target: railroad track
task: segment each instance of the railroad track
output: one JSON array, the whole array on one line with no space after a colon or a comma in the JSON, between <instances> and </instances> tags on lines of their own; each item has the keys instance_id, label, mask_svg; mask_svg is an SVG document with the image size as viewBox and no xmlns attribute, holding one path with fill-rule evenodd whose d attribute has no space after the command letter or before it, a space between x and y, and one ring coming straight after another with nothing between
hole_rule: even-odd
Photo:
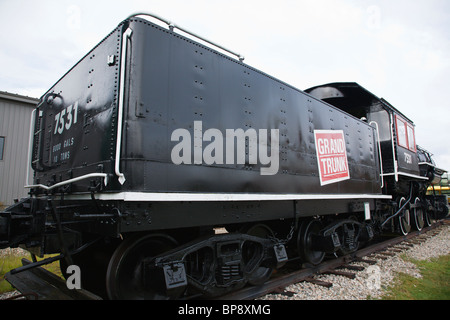
<instances>
[{"instance_id":1,"label":"railroad track","mask_svg":"<svg viewBox=\"0 0 450 320\"><path fill-rule=\"evenodd\" d=\"M279 274L261 286L250 286L229 294L216 298L216 300L249 300L258 298L271 293L279 293L289 295L289 292L285 292L285 288L292 284L304 281L310 282L330 288L333 284L331 282L323 281L315 278L316 275L325 274L332 274L353 279L357 276L354 272L342 271L341 269L361 271L366 267L351 264L355 262L363 262L367 264L375 264L377 260L384 259L396 254L401 247L408 247L422 242L440 232L439 226L450 223L449 219L436 222L431 226L419 231L412 232L405 236L399 236L388 238L348 255L326 261L315 267L306 268L283 274ZM90 292L82 289L78 290L69 290L63 279L40 267L32 269L15 274L7 273L5 278L21 293L8 299L55 300L98 300L102 298ZM24 265L31 263L26 259L21 259ZM203 297L192 297L196 299Z\"/></svg>"}]
</instances>

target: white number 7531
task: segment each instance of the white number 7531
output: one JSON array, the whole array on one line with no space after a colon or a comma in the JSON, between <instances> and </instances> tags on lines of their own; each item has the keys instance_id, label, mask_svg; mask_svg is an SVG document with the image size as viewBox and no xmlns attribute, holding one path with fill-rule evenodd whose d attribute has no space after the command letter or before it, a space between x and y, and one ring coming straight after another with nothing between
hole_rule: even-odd
<instances>
[{"instance_id":1,"label":"white number 7531","mask_svg":"<svg viewBox=\"0 0 450 320\"><path fill-rule=\"evenodd\" d=\"M74 103L76 104L69 106L65 109L55 115L55 125L54 134L58 133L61 134L65 130L63 129L69 130L72 124L78 123L77 122L78 101Z\"/></svg>"}]
</instances>

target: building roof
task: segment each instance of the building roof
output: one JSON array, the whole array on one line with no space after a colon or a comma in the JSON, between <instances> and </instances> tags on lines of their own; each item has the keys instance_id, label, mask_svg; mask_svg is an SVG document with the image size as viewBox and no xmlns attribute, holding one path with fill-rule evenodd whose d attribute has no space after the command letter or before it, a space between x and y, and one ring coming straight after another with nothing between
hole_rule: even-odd
<instances>
[{"instance_id":1,"label":"building roof","mask_svg":"<svg viewBox=\"0 0 450 320\"><path fill-rule=\"evenodd\" d=\"M40 101L40 99L26 96L21 95L7 92L3 91L0 91L0 98L19 102L31 104L34 106Z\"/></svg>"}]
</instances>

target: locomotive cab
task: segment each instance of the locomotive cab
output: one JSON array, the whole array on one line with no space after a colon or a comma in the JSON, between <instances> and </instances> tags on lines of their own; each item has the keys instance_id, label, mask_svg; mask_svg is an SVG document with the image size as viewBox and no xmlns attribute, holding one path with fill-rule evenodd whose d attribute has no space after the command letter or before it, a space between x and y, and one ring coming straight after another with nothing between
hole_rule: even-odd
<instances>
[{"instance_id":1,"label":"locomotive cab","mask_svg":"<svg viewBox=\"0 0 450 320\"><path fill-rule=\"evenodd\" d=\"M409 194L410 180L417 180L421 182L426 182L430 179L420 173L419 166L419 158L417 154L417 150L415 136L414 123L388 102L382 98L379 98L358 84L356 83L332 83L318 86L305 90L307 93L359 118L364 119L377 130L379 147L381 151L382 175L384 185L388 188L387 193Z\"/></svg>"}]
</instances>

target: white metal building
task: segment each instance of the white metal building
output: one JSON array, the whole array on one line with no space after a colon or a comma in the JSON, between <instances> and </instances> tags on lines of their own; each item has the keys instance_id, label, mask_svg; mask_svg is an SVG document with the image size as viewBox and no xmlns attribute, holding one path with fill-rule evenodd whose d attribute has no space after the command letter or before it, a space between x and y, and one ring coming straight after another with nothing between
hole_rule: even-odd
<instances>
[{"instance_id":1,"label":"white metal building","mask_svg":"<svg viewBox=\"0 0 450 320\"><path fill-rule=\"evenodd\" d=\"M30 119L32 111L38 103L39 99L32 98L6 92L0 91L0 206L8 206L14 203L14 199L19 199L27 196L28 190L24 188L26 181L26 176L28 149L28 145L30 129Z\"/></svg>"}]
</instances>

